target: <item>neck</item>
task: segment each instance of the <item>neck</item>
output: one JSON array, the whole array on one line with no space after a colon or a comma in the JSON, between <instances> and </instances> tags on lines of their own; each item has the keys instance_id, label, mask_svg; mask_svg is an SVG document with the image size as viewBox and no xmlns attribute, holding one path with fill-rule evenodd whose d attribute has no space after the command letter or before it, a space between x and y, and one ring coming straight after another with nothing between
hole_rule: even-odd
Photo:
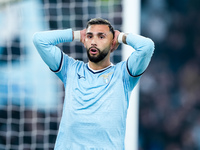
<instances>
[{"instance_id":1,"label":"neck","mask_svg":"<svg viewBox=\"0 0 200 150\"><path fill-rule=\"evenodd\" d=\"M96 63L89 61L88 64L91 69L96 70L100 70L105 68L111 65L111 63L109 59L108 61L104 61Z\"/></svg>"}]
</instances>

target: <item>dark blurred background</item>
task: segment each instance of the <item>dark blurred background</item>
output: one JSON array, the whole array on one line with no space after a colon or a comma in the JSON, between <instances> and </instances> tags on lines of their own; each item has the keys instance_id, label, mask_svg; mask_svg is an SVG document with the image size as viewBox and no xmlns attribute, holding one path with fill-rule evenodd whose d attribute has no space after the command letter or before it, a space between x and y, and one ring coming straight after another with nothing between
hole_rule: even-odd
<instances>
[{"instance_id":1,"label":"dark blurred background","mask_svg":"<svg viewBox=\"0 0 200 150\"><path fill-rule=\"evenodd\" d=\"M152 38L155 43L155 51L151 63L146 72L141 79L140 94L140 107L139 130L140 150L200 150L200 0L142 0L141 17L141 34Z\"/></svg>"}]
</instances>

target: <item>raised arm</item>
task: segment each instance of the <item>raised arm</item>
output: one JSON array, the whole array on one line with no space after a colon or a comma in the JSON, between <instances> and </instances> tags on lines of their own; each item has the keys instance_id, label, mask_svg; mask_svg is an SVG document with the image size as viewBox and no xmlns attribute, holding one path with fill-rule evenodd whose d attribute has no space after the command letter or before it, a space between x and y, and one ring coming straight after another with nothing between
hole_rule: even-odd
<instances>
[{"instance_id":1,"label":"raised arm","mask_svg":"<svg viewBox=\"0 0 200 150\"><path fill-rule=\"evenodd\" d=\"M73 33L72 29L68 29L64 30L57 30L41 32L38 32L33 35L33 42L40 55L44 61L50 68L51 70L56 71L58 70L61 62L62 56L63 55L61 51L56 45L60 43L69 42L73 41Z\"/></svg>"},{"instance_id":2,"label":"raised arm","mask_svg":"<svg viewBox=\"0 0 200 150\"><path fill-rule=\"evenodd\" d=\"M136 77L141 75L146 69L149 64L150 61L154 51L154 42L150 39L139 35L135 35L130 33L128 34L120 33L118 36L118 42L121 43L127 44L131 46L131 47L135 49L131 55L129 57L127 61L127 68L130 74L131 75Z\"/></svg>"}]
</instances>

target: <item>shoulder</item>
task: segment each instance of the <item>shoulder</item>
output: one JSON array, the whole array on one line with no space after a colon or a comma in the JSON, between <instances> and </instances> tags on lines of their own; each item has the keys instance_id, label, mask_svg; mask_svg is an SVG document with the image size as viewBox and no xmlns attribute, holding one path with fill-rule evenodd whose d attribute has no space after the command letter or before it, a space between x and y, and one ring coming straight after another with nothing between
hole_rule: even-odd
<instances>
[{"instance_id":1,"label":"shoulder","mask_svg":"<svg viewBox=\"0 0 200 150\"><path fill-rule=\"evenodd\" d=\"M83 61L77 60L76 60L70 56L69 56L63 52L62 51L62 56L61 63L59 68L61 68L57 71L56 71L57 73L61 71L63 75L64 74L71 72L77 68L79 68L83 67L85 63Z\"/></svg>"},{"instance_id":2,"label":"shoulder","mask_svg":"<svg viewBox=\"0 0 200 150\"><path fill-rule=\"evenodd\" d=\"M63 54L63 59L64 63L67 63L69 65L73 65L74 66L78 65L82 65L85 63L83 61L77 60L70 56L64 53Z\"/></svg>"},{"instance_id":3,"label":"shoulder","mask_svg":"<svg viewBox=\"0 0 200 150\"><path fill-rule=\"evenodd\" d=\"M126 67L126 61L122 61L120 62L115 65L114 66L116 70L121 70L122 72L121 68L122 69Z\"/></svg>"},{"instance_id":4,"label":"shoulder","mask_svg":"<svg viewBox=\"0 0 200 150\"><path fill-rule=\"evenodd\" d=\"M126 63L126 61L122 61L118 63L113 66L113 68L116 76L117 74L122 77L126 74L127 74Z\"/></svg>"}]
</instances>

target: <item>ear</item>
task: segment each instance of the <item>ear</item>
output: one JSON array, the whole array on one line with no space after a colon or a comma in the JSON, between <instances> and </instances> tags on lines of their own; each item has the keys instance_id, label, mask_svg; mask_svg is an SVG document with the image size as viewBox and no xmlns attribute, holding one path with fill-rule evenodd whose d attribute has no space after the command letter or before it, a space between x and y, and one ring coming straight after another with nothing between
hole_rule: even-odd
<instances>
[{"instance_id":1,"label":"ear","mask_svg":"<svg viewBox=\"0 0 200 150\"><path fill-rule=\"evenodd\" d=\"M118 48L119 44L118 40L118 36L120 32L117 30L115 30L115 36L113 40L111 48L111 52L112 52Z\"/></svg>"},{"instance_id":2,"label":"ear","mask_svg":"<svg viewBox=\"0 0 200 150\"><path fill-rule=\"evenodd\" d=\"M113 39L111 43L111 48L110 49L112 53L115 49L115 47L116 43L114 39Z\"/></svg>"}]
</instances>

